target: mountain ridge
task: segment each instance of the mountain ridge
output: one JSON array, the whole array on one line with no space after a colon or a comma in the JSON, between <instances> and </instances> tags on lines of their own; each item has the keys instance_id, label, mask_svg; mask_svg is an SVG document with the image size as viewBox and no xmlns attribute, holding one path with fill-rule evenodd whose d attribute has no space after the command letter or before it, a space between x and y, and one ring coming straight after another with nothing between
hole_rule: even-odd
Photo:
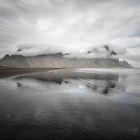
<instances>
[{"instance_id":1,"label":"mountain ridge","mask_svg":"<svg viewBox=\"0 0 140 140\"><path fill-rule=\"evenodd\" d=\"M74 57L72 58L64 57L64 56L69 54L64 54L61 52L57 53L51 54L45 54L33 56L14 55L5 55L0 61L0 65L3 66L13 67L20 68L103 68L122 67L127 68L132 67L127 61L123 60L120 61L119 59L115 58L102 58L98 57L94 58L78 58Z\"/></svg>"}]
</instances>

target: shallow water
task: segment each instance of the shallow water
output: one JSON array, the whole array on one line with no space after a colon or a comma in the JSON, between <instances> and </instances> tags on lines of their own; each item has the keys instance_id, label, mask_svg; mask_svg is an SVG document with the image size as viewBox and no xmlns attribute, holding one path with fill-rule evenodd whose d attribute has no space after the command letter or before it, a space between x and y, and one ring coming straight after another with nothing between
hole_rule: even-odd
<instances>
[{"instance_id":1,"label":"shallow water","mask_svg":"<svg viewBox=\"0 0 140 140\"><path fill-rule=\"evenodd\" d=\"M68 70L54 70L47 72L41 72L30 74L26 74L0 79L0 140L7 139L71 139L94 139L92 138L101 139L140 139L140 69L115 69L117 70L109 69L70 69Z\"/></svg>"}]
</instances>

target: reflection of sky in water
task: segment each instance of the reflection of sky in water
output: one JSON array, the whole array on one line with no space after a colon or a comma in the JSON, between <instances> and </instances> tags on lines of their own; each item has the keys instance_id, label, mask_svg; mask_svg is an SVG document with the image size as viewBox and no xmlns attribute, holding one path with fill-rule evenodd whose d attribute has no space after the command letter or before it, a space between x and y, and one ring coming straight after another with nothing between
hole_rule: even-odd
<instances>
[{"instance_id":1,"label":"reflection of sky in water","mask_svg":"<svg viewBox=\"0 0 140 140\"><path fill-rule=\"evenodd\" d=\"M24 93L22 96L25 96L24 94L33 96L36 95L45 96L54 95L58 97L56 98L69 98L69 96L72 96L72 98L80 98L80 96L86 98L95 97L93 98L98 98L102 99L103 97L106 101L108 99L117 102L127 103L131 103L135 102L139 103L139 96L140 86L139 88L140 78L137 76L133 75L129 76L125 75L118 75L118 78L113 80L107 79L88 79L84 78L82 79L78 79L74 78L74 79L64 77L64 79L59 77L59 79L55 79L56 75L51 78L53 79L49 78L43 79L43 80L33 76L32 78L25 77L12 79L9 78L0 80L0 88L2 92L11 93ZM42 74L45 75L45 73Z\"/></svg>"},{"instance_id":2,"label":"reflection of sky in water","mask_svg":"<svg viewBox=\"0 0 140 140\"><path fill-rule=\"evenodd\" d=\"M39 123L40 124L51 125L56 123L61 122L59 125L65 124L61 127L66 129L69 124L72 130L76 127L81 130L84 129L87 131L92 132L113 133L119 133L130 134L135 135L140 134L140 94L139 96L140 90L139 84L140 82L140 77L134 74L132 75L118 75L118 78L109 79L98 77L96 75L96 79L90 78L86 74L86 77L83 76L79 78L76 77L72 78L66 76L57 78L56 72L52 77L44 76L45 73L36 77L36 75L30 76L2 79L0 81L0 124L4 119L11 127L18 123L22 123L34 125ZM43 77L43 79L39 77Z\"/></svg>"}]
</instances>

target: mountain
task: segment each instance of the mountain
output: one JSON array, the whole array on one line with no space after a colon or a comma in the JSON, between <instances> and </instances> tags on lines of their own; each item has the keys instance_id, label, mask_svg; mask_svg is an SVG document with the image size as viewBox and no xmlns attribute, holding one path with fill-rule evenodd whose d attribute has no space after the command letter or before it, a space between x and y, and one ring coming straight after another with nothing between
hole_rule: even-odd
<instances>
[{"instance_id":1,"label":"mountain","mask_svg":"<svg viewBox=\"0 0 140 140\"><path fill-rule=\"evenodd\" d=\"M119 61L121 60L114 58L72 58L64 57L64 55L69 55L67 54L62 54L61 52L59 53L51 54L47 54L34 56L30 56L14 55L5 55L0 61L0 66L4 66L20 68L103 68L101 67L106 68L119 67L123 67L128 68L132 66L130 65L129 65L127 61L123 60Z\"/></svg>"}]
</instances>

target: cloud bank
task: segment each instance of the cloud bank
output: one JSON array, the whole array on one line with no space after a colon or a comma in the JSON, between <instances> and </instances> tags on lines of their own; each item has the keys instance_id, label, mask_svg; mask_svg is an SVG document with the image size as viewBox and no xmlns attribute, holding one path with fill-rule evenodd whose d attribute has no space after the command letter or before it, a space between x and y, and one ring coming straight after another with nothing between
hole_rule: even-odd
<instances>
[{"instance_id":1,"label":"cloud bank","mask_svg":"<svg viewBox=\"0 0 140 140\"><path fill-rule=\"evenodd\" d=\"M140 23L140 0L75 0L0 0L0 57L7 53L15 53L19 48L19 53L23 52L24 54L28 53L30 49L30 54L34 53L48 51L55 51L74 52L76 53L81 52L85 52L92 49L96 46L101 46L101 44L108 44L112 46L117 46L118 50L122 49L126 49L124 56L128 58L128 59L137 60L139 55L138 51L140 44L140 31L139 27Z\"/></svg>"}]
</instances>

